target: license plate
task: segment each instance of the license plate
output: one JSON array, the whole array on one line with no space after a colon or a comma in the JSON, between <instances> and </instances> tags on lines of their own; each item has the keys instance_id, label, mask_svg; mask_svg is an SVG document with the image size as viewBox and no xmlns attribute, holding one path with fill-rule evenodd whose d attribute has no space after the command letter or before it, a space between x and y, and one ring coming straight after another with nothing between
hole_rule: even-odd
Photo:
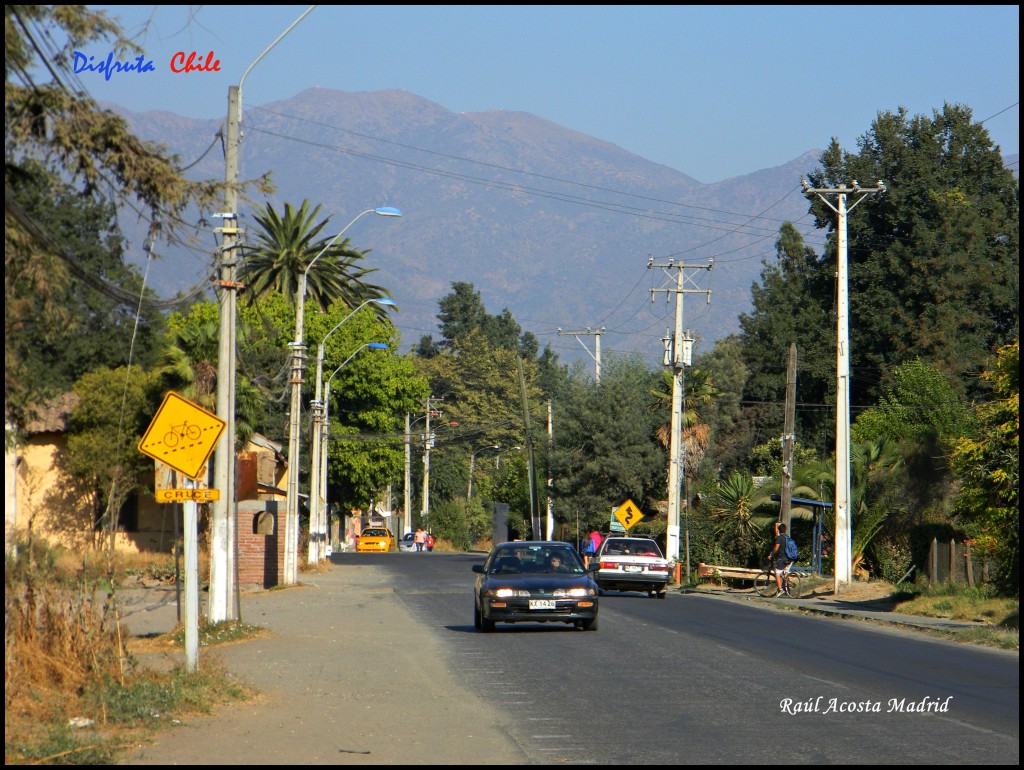
<instances>
[{"instance_id":1,"label":"license plate","mask_svg":"<svg viewBox=\"0 0 1024 770\"><path fill-rule=\"evenodd\" d=\"M625 572L638 573L643 571L642 566L636 565L627 565L623 568Z\"/></svg>"},{"instance_id":2,"label":"license plate","mask_svg":"<svg viewBox=\"0 0 1024 770\"><path fill-rule=\"evenodd\" d=\"M529 610L554 610L556 607L555 601L551 600L529 600Z\"/></svg>"}]
</instances>

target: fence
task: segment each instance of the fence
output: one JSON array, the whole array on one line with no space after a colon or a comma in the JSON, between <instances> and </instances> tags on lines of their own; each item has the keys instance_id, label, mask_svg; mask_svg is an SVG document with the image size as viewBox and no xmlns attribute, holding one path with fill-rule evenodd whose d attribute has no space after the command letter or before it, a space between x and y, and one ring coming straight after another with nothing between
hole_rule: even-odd
<instances>
[{"instance_id":1,"label":"fence","mask_svg":"<svg viewBox=\"0 0 1024 770\"><path fill-rule=\"evenodd\" d=\"M940 542L934 537L929 550L927 578L930 584L945 583L958 583L976 586L975 568L969 543L960 543L954 540L948 542ZM985 564L983 564L981 576L984 580Z\"/></svg>"}]
</instances>

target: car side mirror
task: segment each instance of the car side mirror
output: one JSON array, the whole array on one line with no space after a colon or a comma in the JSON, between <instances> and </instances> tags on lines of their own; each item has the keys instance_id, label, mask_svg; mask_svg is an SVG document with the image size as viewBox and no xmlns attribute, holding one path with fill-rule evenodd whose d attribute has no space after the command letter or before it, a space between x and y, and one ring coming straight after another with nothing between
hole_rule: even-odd
<instances>
[{"instance_id":1,"label":"car side mirror","mask_svg":"<svg viewBox=\"0 0 1024 770\"><path fill-rule=\"evenodd\" d=\"M474 573L478 573L483 574L484 572L484 566L480 564L473 564L471 568Z\"/></svg>"}]
</instances>

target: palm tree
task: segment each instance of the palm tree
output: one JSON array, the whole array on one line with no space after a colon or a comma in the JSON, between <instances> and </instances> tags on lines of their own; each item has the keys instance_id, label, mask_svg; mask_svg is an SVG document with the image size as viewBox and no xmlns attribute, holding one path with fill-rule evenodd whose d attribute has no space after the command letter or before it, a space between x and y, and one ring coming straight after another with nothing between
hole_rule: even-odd
<instances>
[{"instance_id":1,"label":"palm tree","mask_svg":"<svg viewBox=\"0 0 1024 770\"><path fill-rule=\"evenodd\" d=\"M250 303L270 291L277 291L293 302L297 294L302 276L317 255L324 252L307 276L307 291L309 299L324 311L335 302L340 301L351 307L356 307L367 300L388 297L389 293L382 287L369 283L365 279L374 269L362 267L358 263L370 252L355 250L347 238L328 247L332 236L320 238L320 234L329 223L330 218L315 222L321 206L309 211L309 200L304 200L298 211L286 202L283 217L268 203L255 217L259 228L255 234L256 244L243 248L243 261L239 270L240 280L245 283Z\"/></svg>"},{"instance_id":2,"label":"palm tree","mask_svg":"<svg viewBox=\"0 0 1024 770\"><path fill-rule=\"evenodd\" d=\"M216 410L216 395L219 325L217 319L208 319L195 324L185 324L171 335L164 350L157 372L168 389L176 390L187 399L211 411ZM245 447L254 432L253 426L265 405L259 390L243 375L239 374L236 378L236 449L240 450Z\"/></svg>"},{"instance_id":3,"label":"palm tree","mask_svg":"<svg viewBox=\"0 0 1024 770\"><path fill-rule=\"evenodd\" d=\"M901 469L902 458L895 444L885 439L872 442L850 444L850 467L851 485L850 494L852 570L856 571L863 561L868 547L892 513L896 512L902 507L892 490L899 489L899 484L893 482L893 475ZM834 499L835 479L835 467L833 463L822 467L820 478L825 495ZM834 531L835 523L834 508L824 509L824 525L827 531Z\"/></svg>"},{"instance_id":4,"label":"palm tree","mask_svg":"<svg viewBox=\"0 0 1024 770\"><path fill-rule=\"evenodd\" d=\"M718 521L717 533L719 537L736 539L740 551L749 554L762 544L758 541L768 529L774 520L770 495L748 475L735 472L719 484L710 497L708 508L711 519Z\"/></svg>"},{"instance_id":5,"label":"palm tree","mask_svg":"<svg viewBox=\"0 0 1024 770\"><path fill-rule=\"evenodd\" d=\"M699 369L691 369L684 379L684 388L680 438L683 451L683 474L686 487L685 491L686 507L689 507L691 481L697 477L699 468L710 442L711 426L700 421L698 408L710 406L720 394L712 382L710 372ZM673 382L673 373L664 369L658 389L651 391L657 398L659 412L667 405L671 410ZM671 421L660 424L656 429L656 437L667 450L671 445Z\"/></svg>"}]
</instances>

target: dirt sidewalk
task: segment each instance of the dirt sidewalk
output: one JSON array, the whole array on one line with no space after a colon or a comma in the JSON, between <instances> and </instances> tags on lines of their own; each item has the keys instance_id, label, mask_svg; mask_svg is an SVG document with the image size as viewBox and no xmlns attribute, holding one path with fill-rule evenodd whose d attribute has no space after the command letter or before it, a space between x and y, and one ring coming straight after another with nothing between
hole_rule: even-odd
<instances>
[{"instance_id":1,"label":"dirt sidewalk","mask_svg":"<svg viewBox=\"0 0 1024 770\"><path fill-rule=\"evenodd\" d=\"M265 638L200 651L200 660L207 655L219 657L230 671L262 693L255 702L218 707L215 715L190 717L181 726L155 734L153 742L123 755L120 764L523 764L529 760L508 735L501 715L476 693L459 688L449 677L437 638L410 615L375 566L333 565L328 573L301 576L301 587L244 595L241 620L271 630ZM175 620L172 594L170 602L152 601L126 613L125 623L135 635L170 630Z\"/></svg>"}]
</instances>

